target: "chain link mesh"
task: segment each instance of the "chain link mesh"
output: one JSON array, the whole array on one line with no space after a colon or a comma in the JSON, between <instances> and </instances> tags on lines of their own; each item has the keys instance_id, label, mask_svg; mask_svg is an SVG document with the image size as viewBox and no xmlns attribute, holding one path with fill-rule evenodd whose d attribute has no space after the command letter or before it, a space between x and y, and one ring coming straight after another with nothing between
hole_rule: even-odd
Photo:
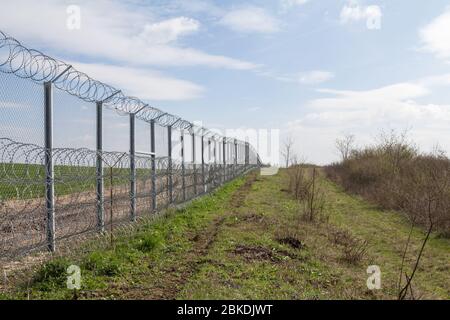
<instances>
[{"instance_id":1,"label":"chain link mesh","mask_svg":"<svg viewBox=\"0 0 450 320\"><path fill-rule=\"evenodd\" d=\"M211 191L228 181L259 165L259 158L254 149L239 141L236 155L235 139L227 139L224 165L223 138L204 128L196 127L190 122L150 106L137 98L125 96L120 90L95 80L65 63L23 46L19 42L0 31L0 258L13 258L33 250L51 247L49 240L58 242L78 235L101 231L112 231L115 225L150 215L169 206L184 202ZM53 99L45 99L44 90L50 84ZM103 125L100 127L96 106L101 105ZM52 120L44 112L52 100ZM97 148L99 131L103 136L101 148ZM49 134L53 143L52 147L47 147ZM202 136L204 153L202 155Z\"/></svg>"}]
</instances>

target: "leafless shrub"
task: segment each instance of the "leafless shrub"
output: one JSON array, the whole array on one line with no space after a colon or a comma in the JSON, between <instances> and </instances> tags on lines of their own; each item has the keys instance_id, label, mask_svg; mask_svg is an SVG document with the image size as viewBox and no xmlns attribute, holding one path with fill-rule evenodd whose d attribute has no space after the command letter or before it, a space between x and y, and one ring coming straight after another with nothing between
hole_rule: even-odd
<instances>
[{"instance_id":1,"label":"leafless shrub","mask_svg":"<svg viewBox=\"0 0 450 320\"><path fill-rule=\"evenodd\" d=\"M374 146L352 151L347 159L340 163L326 168L327 175L336 182L340 184L347 190L361 195L385 208L398 210L406 214L411 223L411 230L405 245L400 271L398 285L398 299L418 299L417 295L412 286L413 279L417 271L427 243L433 231L437 231L443 236L450 237L450 160L437 146L431 154L420 153L413 143L408 140L406 131L398 135L392 131L388 133L382 133ZM410 251L411 234L415 226L420 226L425 229L425 237L417 254ZM364 250L364 243L353 245L347 245L343 255L351 258ZM405 262L408 255L412 255L414 262L410 270L406 270Z\"/></svg>"},{"instance_id":2,"label":"leafless shrub","mask_svg":"<svg viewBox=\"0 0 450 320\"><path fill-rule=\"evenodd\" d=\"M334 244L339 245L344 245L350 242L352 239L353 238L351 234L348 230L344 230L338 229L337 230L333 230L333 231L329 233L329 238Z\"/></svg>"},{"instance_id":3,"label":"leafless shrub","mask_svg":"<svg viewBox=\"0 0 450 320\"><path fill-rule=\"evenodd\" d=\"M375 145L358 150L353 150L345 161L324 168L328 177L344 187L348 191L359 194L386 209L394 209L405 213L410 220L427 229L429 222L427 215L430 198L431 200L434 229L444 236L450 236L450 161L443 152L437 149L431 154L420 154L413 143L408 140L406 132L399 134L392 131L388 133L382 133Z\"/></svg>"},{"instance_id":4,"label":"leafless shrub","mask_svg":"<svg viewBox=\"0 0 450 320\"><path fill-rule=\"evenodd\" d=\"M303 163L297 163L288 168L289 186L289 190L296 200L302 200L306 199L307 195L306 171L306 169Z\"/></svg>"},{"instance_id":5,"label":"leafless shrub","mask_svg":"<svg viewBox=\"0 0 450 320\"><path fill-rule=\"evenodd\" d=\"M310 222L320 222L324 220L328 220L328 217L323 214L325 205L325 195L322 190L318 185L317 176L317 171L315 167L312 170L311 178L306 181L305 186L305 200L303 203L304 207L303 214L304 219Z\"/></svg>"},{"instance_id":6,"label":"leafless shrub","mask_svg":"<svg viewBox=\"0 0 450 320\"><path fill-rule=\"evenodd\" d=\"M418 171L426 174L425 181L420 181L416 176L412 179L416 184L415 189L422 190L422 201L416 204L416 207L411 207L410 210L413 214L410 233L406 242L400 271L400 275L398 287L399 288L398 299L401 300L407 299L408 293L411 299L416 299L412 286L412 282L417 270L426 245L437 221L444 223L441 211L448 212L449 208L448 203L448 192L450 180L446 176L442 177L442 172L438 166L436 166L436 161L428 161L424 163L425 167ZM404 264L410 243L412 230L418 220L422 225L426 223L428 227L426 234L416 258L413 266L411 272L404 271ZM406 282L403 286L403 274ZM425 217L427 221L421 221Z\"/></svg>"},{"instance_id":7,"label":"leafless shrub","mask_svg":"<svg viewBox=\"0 0 450 320\"><path fill-rule=\"evenodd\" d=\"M328 225L328 240L335 245L342 249L342 260L343 260L351 264L357 264L363 260L366 256L369 243L367 240L354 236L349 230L345 229L341 229L332 225Z\"/></svg>"},{"instance_id":8,"label":"leafless shrub","mask_svg":"<svg viewBox=\"0 0 450 320\"><path fill-rule=\"evenodd\" d=\"M368 245L368 241L360 238L352 237L346 240L342 245L343 249L343 257L342 255L343 260L349 263L353 264L357 264L362 261L365 257L367 253Z\"/></svg>"},{"instance_id":9,"label":"leafless shrub","mask_svg":"<svg viewBox=\"0 0 450 320\"><path fill-rule=\"evenodd\" d=\"M307 164L303 161L300 162L295 159L293 164L288 169L288 179L289 191L298 202L300 207L300 218L310 222L320 222L327 221L329 217L324 214L325 200L325 195L320 185L318 177L318 171L316 166Z\"/></svg>"}]
</instances>

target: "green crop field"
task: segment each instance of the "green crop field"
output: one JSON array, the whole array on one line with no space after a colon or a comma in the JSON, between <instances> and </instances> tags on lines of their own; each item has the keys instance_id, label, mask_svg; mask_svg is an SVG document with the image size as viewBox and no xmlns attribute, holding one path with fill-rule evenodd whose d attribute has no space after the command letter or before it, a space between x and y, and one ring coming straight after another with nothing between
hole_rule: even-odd
<instances>
[{"instance_id":1,"label":"green crop field","mask_svg":"<svg viewBox=\"0 0 450 320\"><path fill-rule=\"evenodd\" d=\"M15 200L23 200L43 197L45 192L45 167L41 165L14 163L4 163L0 165L0 201ZM64 166L58 165L54 167L55 183L55 195L66 195L74 193L95 191L96 185L96 168L83 166ZM104 167L103 172L104 184L105 188L109 188L111 184L111 174L112 174L113 185L127 185L130 181L130 168L113 168L111 172L110 168ZM143 181L151 179L151 169L143 168L136 168L136 179ZM165 176L168 172L163 169L156 169L156 176ZM186 169L186 176L192 175L193 170ZM178 171L173 169L174 174Z\"/></svg>"},{"instance_id":2,"label":"green crop field","mask_svg":"<svg viewBox=\"0 0 450 320\"><path fill-rule=\"evenodd\" d=\"M0 167L0 198L2 201L9 200L17 200L43 197L45 192L45 169L43 165L16 164L2 164ZM55 178L55 194L60 195L64 195L81 192L94 191L96 184L96 167L90 167L60 166L55 166L54 170ZM113 168L112 172L113 184L122 185L130 182L130 171L126 168ZM137 179L150 179L151 169L137 169L136 172ZM104 168L104 185L107 189L111 184L110 179L110 168Z\"/></svg>"}]
</instances>

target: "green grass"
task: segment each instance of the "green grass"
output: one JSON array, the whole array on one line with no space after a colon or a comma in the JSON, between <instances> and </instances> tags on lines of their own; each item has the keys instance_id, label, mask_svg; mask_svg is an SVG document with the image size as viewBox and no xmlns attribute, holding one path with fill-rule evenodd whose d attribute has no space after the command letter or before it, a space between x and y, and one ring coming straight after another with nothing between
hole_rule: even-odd
<instances>
[{"instance_id":1,"label":"green grass","mask_svg":"<svg viewBox=\"0 0 450 320\"><path fill-rule=\"evenodd\" d=\"M361 197L348 195L339 187L327 180L323 180L327 192L328 208L334 224L341 228L346 228L356 235L369 241L370 245L370 263L379 265L383 273L384 282L389 285L386 289L393 295L396 291L395 285L398 280L398 272L405 244L410 230L410 226L405 217L397 212L381 210L375 206L367 203ZM438 234L433 234L426 246L420 267L415 277L415 286L428 298L438 297L450 299L450 239L441 238ZM413 228L411 248L407 258L408 271L414 262L425 235L423 230L419 228Z\"/></svg>"},{"instance_id":2,"label":"green grass","mask_svg":"<svg viewBox=\"0 0 450 320\"><path fill-rule=\"evenodd\" d=\"M185 236L193 232L202 232L216 215L220 214L234 191L244 182L242 178L229 183L211 195L194 201L184 208L170 212L155 221L141 223L134 232L116 235L113 248L107 245L103 246L87 243L78 252L86 252L66 257L56 258L46 263L35 273L30 282L19 284L14 293L3 294L0 298L9 299L23 299L27 297L34 299L69 299L73 298L73 293L65 288L66 270L68 266L74 264L80 266L82 271L82 292L93 293L93 297L101 297L112 298L117 295L109 292L123 282L128 286L141 284L147 281L156 281L161 277L159 267L179 264L181 255L192 248L192 242Z\"/></svg>"},{"instance_id":3,"label":"green grass","mask_svg":"<svg viewBox=\"0 0 450 320\"><path fill-rule=\"evenodd\" d=\"M325 213L329 215L329 223L318 224L305 222L300 218L301 210L298 204L285 192L279 191L286 186L287 178L283 170L279 175L271 177L260 177L247 196L245 204L229 216L213 248L205 259L213 262L202 268L183 290L179 298L208 299L212 298L239 299L395 299L403 246L409 232L409 226L399 213L381 211L358 198L348 195L330 182L322 178L320 184L327 198ZM422 298L450 299L450 275L449 271L450 251L450 240L433 236L427 245L421 265L414 280L414 288ZM348 229L352 235L369 242L368 254L361 262L354 264L343 261L343 249L330 241L330 230ZM281 262L275 263L264 260L247 261L232 253L237 244L267 249L287 255ZM369 291L366 286L367 275L366 270L369 265L379 265L382 273L382 290ZM410 270L424 235L420 229L415 229L412 235L412 249L407 258L407 270ZM277 238L286 235L293 236L305 243L305 248L300 250L278 242ZM246 221L241 218L249 214L263 217L262 222Z\"/></svg>"},{"instance_id":4,"label":"green grass","mask_svg":"<svg viewBox=\"0 0 450 320\"><path fill-rule=\"evenodd\" d=\"M12 164L3 162L0 166L0 200L23 200L44 197L45 189L45 169L43 165L23 164L18 163ZM55 195L66 195L80 192L95 191L96 185L96 167L63 166L58 165L54 167L55 181ZM129 177L130 173L129 169L123 168L113 168L113 185L124 185L129 183ZM147 169L137 168L136 173L137 179L150 177L151 170ZM109 168L104 168L104 185L106 189L111 185Z\"/></svg>"},{"instance_id":5,"label":"green grass","mask_svg":"<svg viewBox=\"0 0 450 320\"><path fill-rule=\"evenodd\" d=\"M71 299L74 293L65 289L65 270L70 263L80 265L82 272L82 291L78 294L81 299L370 299L395 299L402 249L409 231L408 223L396 212L382 211L357 197L346 194L340 188L324 178L320 178L319 185L326 194L326 212L329 216L329 223L309 223L301 219L301 206L285 191L287 179L286 171L275 176L239 179L228 184L212 195L196 200L186 207L154 222L141 224L134 233L117 236L114 247L100 246L93 249L86 245L83 253L50 261L36 272L29 286L24 284L13 294L4 295L3 298L23 299L29 295L31 299ZM415 291L424 298L450 299L450 241L433 235L425 250L422 262L413 283ZM360 263L349 263L342 259L343 253L342 247L332 242L330 235L334 230L347 230L354 236L369 241L368 253ZM367 267L374 264L380 266L382 274L382 290L371 291L366 288ZM412 236L412 249L416 252L424 236L423 231L415 229ZM288 237L298 239L304 246L296 248L279 239ZM407 269L413 263L414 253L408 254Z\"/></svg>"}]
</instances>

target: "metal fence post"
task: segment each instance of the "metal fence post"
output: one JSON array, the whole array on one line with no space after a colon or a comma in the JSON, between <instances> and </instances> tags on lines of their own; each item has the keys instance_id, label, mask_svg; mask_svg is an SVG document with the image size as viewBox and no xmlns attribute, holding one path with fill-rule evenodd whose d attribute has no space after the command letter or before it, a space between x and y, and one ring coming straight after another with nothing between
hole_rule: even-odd
<instances>
[{"instance_id":1,"label":"metal fence post","mask_svg":"<svg viewBox=\"0 0 450 320\"><path fill-rule=\"evenodd\" d=\"M213 141L213 155L214 165L218 164L217 163L216 152L216 140L214 136Z\"/></svg>"},{"instance_id":2,"label":"metal fence post","mask_svg":"<svg viewBox=\"0 0 450 320\"><path fill-rule=\"evenodd\" d=\"M135 152L135 114L131 113L130 115L130 196L131 204L130 202L131 208L131 220L136 222L136 175Z\"/></svg>"},{"instance_id":3,"label":"metal fence post","mask_svg":"<svg viewBox=\"0 0 450 320\"><path fill-rule=\"evenodd\" d=\"M212 158L213 160L213 151L211 146L212 142L211 144L211 138L208 138L208 154L207 163L209 164L213 163Z\"/></svg>"},{"instance_id":4,"label":"metal fence post","mask_svg":"<svg viewBox=\"0 0 450 320\"><path fill-rule=\"evenodd\" d=\"M218 174L217 163L217 142L215 137L213 137L213 145L214 143L213 149L214 167L213 184L213 188L220 184L221 180L220 179L220 175ZM219 179L218 181L216 180Z\"/></svg>"},{"instance_id":5,"label":"metal fence post","mask_svg":"<svg viewBox=\"0 0 450 320\"><path fill-rule=\"evenodd\" d=\"M151 139L151 189L152 187L151 199L152 209L154 213L157 209L156 194L157 196L156 187L156 157L155 130L155 121L151 119L150 123Z\"/></svg>"},{"instance_id":6,"label":"metal fence post","mask_svg":"<svg viewBox=\"0 0 450 320\"><path fill-rule=\"evenodd\" d=\"M96 149L97 153L96 162L96 182L97 204L97 225L98 231L103 232L105 227L104 214L104 189L103 170L102 147L102 109L103 105L102 102L97 102L96 105Z\"/></svg>"},{"instance_id":7,"label":"metal fence post","mask_svg":"<svg viewBox=\"0 0 450 320\"><path fill-rule=\"evenodd\" d=\"M237 171L239 175L240 173L240 169L241 169L240 165L241 149L241 145L240 141L238 141L237 146Z\"/></svg>"},{"instance_id":8,"label":"metal fence post","mask_svg":"<svg viewBox=\"0 0 450 320\"><path fill-rule=\"evenodd\" d=\"M172 126L168 126L168 176L168 196L169 204L173 204L173 183L172 178L173 180L172 171Z\"/></svg>"},{"instance_id":9,"label":"metal fence post","mask_svg":"<svg viewBox=\"0 0 450 320\"><path fill-rule=\"evenodd\" d=\"M180 136L181 142L181 159L182 177L182 191L183 201L187 200L186 199L186 193L185 174L185 164L184 145L184 132L185 131L181 130L181 138Z\"/></svg>"},{"instance_id":10,"label":"metal fence post","mask_svg":"<svg viewBox=\"0 0 450 320\"><path fill-rule=\"evenodd\" d=\"M225 183L227 179L227 175L226 162L226 137L224 137L223 140L223 164L224 168L223 175L223 183Z\"/></svg>"},{"instance_id":11,"label":"metal fence post","mask_svg":"<svg viewBox=\"0 0 450 320\"><path fill-rule=\"evenodd\" d=\"M244 172L245 170L245 142L242 142L241 145L241 154L240 158L241 164L241 171Z\"/></svg>"},{"instance_id":12,"label":"metal fence post","mask_svg":"<svg viewBox=\"0 0 450 320\"><path fill-rule=\"evenodd\" d=\"M238 174L242 173L241 172L241 168L242 168L240 164L241 162L242 148L242 144L239 140L238 145L237 162L238 170Z\"/></svg>"},{"instance_id":13,"label":"metal fence post","mask_svg":"<svg viewBox=\"0 0 450 320\"><path fill-rule=\"evenodd\" d=\"M247 168L254 168L262 164L256 149L250 144L234 140L234 150L232 139L212 134L206 129L187 133L189 122L173 114L168 113L146 104L138 98L131 98L110 86L90 78L62 61L58 62L41 77L33 77L33 72L29 73L29 63L8 63L2 71L19 77L26 76L34 79L43 98L39 103L44 103L39 107L44 117L44 138L39 149L42 170L39 193L42 199L40 224L42 224L39 234L30 233L16 236L22 238L29 237L28 241L15 241L6 249L15 251L23 246L42 244L50 251L55 251L59 246L60 239L72 236L85 229L105 233L109 223L112 231L114 226L113 215L115 209L121 212L120 203L120 176L125 174L123 187L131 190L125 194L125 216L127 220L136 220L141 214L140 196L143 186L146 190L145 207L150 207L154 210L159 210L169 202L172 203L191 198L193 188L195 195L202 194L219 186L243 171L245 161ZM83 101L89 101L90 106L96 108L95 131L95 152L90 160L87 154L92 151L84 149L59 148L57 131L58 119L53 119L59 108L56 97L60 93L76 97ZM120 156L114 164L109 162L119 153L110 153L107 146L103 153L103 106L113 109L130 116L129 139L129 152L121 152ZM92 210L89 221L81 221L78 229L68 225L61 225L61 218L75 210L71 205L77 196L87 197L86 191L92 196ZM143 156L139 151L139 124L139 120L145 121L147 131L151 126L151 157L147 157L147 169L143 170L141 163ZM42 59L43 53L24 47L17 41L6 35L3 42L12 42L14 46L27 53L27 61L32 61L33 69L39 70L48 68L46 60L52 60L51 56ZM87 191L76 187L71 194L61 197L63 183L68 187L76 181L84 179L77 170L65 171L63 161L86 171L91 182ZM161 152L155 140L161 128L168 125L168 160L161 158L165 152ZM32 157L33 150L25 150L25 154L8 153L3 161L11 164L23 162L25 157ZM192 133L193 165L185 156L185 138L189 138ZM180 169L178 154L172 155L172 145L177 150L179 129L181 133L181 150L182 160ZM21 148L24 141L12 141L1 148ZM12 208L10 213L16 218L10 224L21 224L17 208ZM18 50L9 50L8 62L16 61ZM15 177L18 179L9 182L19 188L27 177ZM27 137L15 137L14 132L6 132L4 139L24 139ZM145 171L148 177L149 163L152 171L145 184L141 179ZM201 144L201 162L195 151L200 151L196 138ZM130 157L129 165L119 162L127 156ZM87 205L79 202L77 207L82 209ZM206 147L211 148L214 142L214 149L206 151ZM175 128L175 138L171 132ZM6 226L14 230L14 225ZM158 135L158 143L162 142ZM139 111L135 111L139 105Z\"/></svg>"},{"instance_id":14,"label":"metal fence post","mask_svg":"<svg viewBox=\"0 0 450 320\"><path fill-rule=\"evenodd\" d=\"M243 170L247 169L246 168L246 142L243 142L242 145L242 160Z\"/></svg>"},{"instance_id":15,"label":"metal fence post","mask_svg":"<svg viewBox=\"0 0 450 320\"><path fill-rule=\"evenodd\" d=\"M208 140L208 175L207 182L208 186L211 186L211 188L214 188L214 178L216 170L214 157L214 148L211 148L211 146L212 142L210 138Z\"/></svg>"},{"instance_id":16,"label":"metal fence post","mask_svg":"<svg viewBox=\"0 0 450 320\"><path fill-rule=\"evenodd\" d=\"M192 159L193 171L194 175L193 177L194 191L194 195L197 195L197 177L196 154L196 149L195 136L195 132L193 129L192 134Z\"/></svg>"},{"instance_id":17,"label":"metal fence post","mask_svg":"<svg viewBox=\"0 0 450 320\"><path fill-rule=\"evenodd\" d=\"M47 222L46 227L46 232L48 251L54 252L56 248L55 241L55 219L54 178L53 144L53 91L52 93L53 86L51 82L44 82L44 117L45 125L44 129L45 141L45 163L46 181L45 185L46 199Z\"/></svg>"},{"instance_id":18,"label":"metal fence post","mask_svg":"<svg viewBox=\"0 0 450 320\"><path fill-rule=\"evenodd\" d=\"M236 178L238 169L237 166L237 156L238 156L237 152L238 150L237 145L237 141L238 140L234 139L234 168L233 173L234 171L234 175Z\"/></svg>"},{"instance_id":19,"label":"metal fence post","mask_svg":"<svg viewBox=\"0 0 450 320\"><path fill-rule=\"evenodd\" d=\"M201 165L202 177L203 193L206 193L207 191L206 181L205 176L205 164L204 155L205 151L204 146L204 133L202 130L201 143Z\"/></svg>"},{"instance_id":20,"label":"metal fence post","mask_svg":"<svg viewBox=\"0 0 450 320\"><path fill-rule=\"evenodd\" d=\"M248 169L249 163L249 153L248 142L246 142L245 145L245 163L246 169Z\"/></svg>"}]
</instances>

